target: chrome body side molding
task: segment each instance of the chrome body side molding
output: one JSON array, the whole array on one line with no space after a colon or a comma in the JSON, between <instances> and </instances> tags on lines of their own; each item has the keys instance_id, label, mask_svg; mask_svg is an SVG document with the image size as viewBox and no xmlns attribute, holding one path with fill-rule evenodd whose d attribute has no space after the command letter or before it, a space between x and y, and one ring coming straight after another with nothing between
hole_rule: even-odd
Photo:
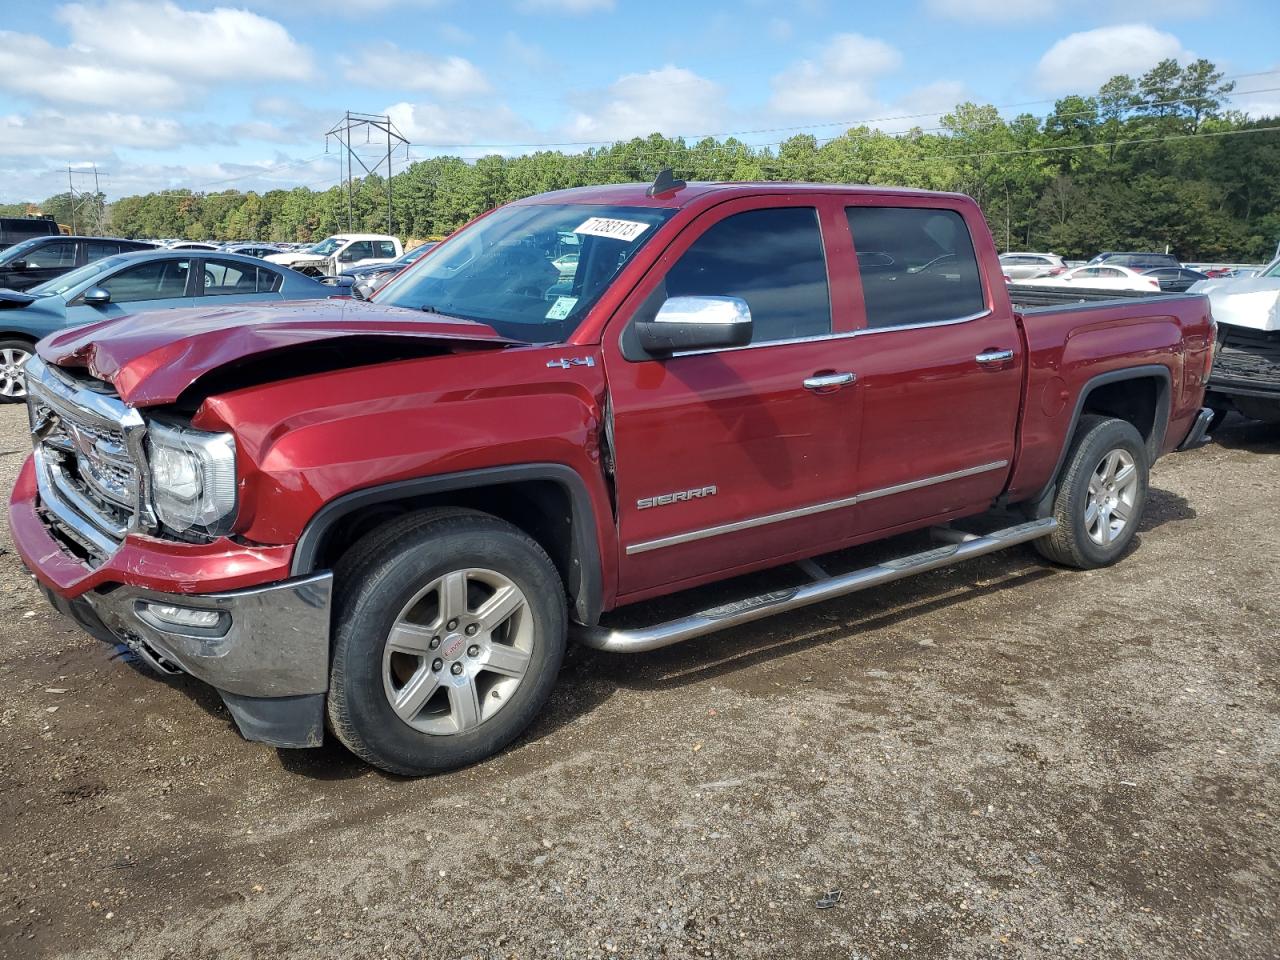
<instances>
[{"instance_id":1,"label":"chrome body side molding","mask_svg":"<svg viewBox=\"0 0 1280 960\"><path fill-rule=\"evenodd\" d=\"M772 514L732 522L628 545L625 552L628 556L672 546L852 506L859 503L1005 468L1010 464L1006 459L865 492L848 497Z\"/></svg>"}]
</instances>

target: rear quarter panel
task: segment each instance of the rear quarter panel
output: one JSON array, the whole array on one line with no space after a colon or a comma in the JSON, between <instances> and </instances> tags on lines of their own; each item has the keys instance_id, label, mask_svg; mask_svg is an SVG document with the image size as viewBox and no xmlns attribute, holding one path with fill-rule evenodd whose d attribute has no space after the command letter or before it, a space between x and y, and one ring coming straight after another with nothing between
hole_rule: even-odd
<instances>
[{"instance_id":1,"label":"rear quarter panel","mask_svg":"<svg viewBox=\"0 0 1280 960\"><path fill-rule=\"evenodd\" d=\"M1176 298L1116 301L1026 312L1020 318L1028 348L1027 388L1015 471L1008 491L1010 501L1035 496L1051 482L1074 425L1077 410L1091 380L1101 375L1132 368L1157 365L1168 370L1170 381L1168 423L1157 452L1171 452L1188 432L1202 401L1208 354L1212 344L1213 328L1207 300L1197 295Z\"/></svg>"}]
</instances>

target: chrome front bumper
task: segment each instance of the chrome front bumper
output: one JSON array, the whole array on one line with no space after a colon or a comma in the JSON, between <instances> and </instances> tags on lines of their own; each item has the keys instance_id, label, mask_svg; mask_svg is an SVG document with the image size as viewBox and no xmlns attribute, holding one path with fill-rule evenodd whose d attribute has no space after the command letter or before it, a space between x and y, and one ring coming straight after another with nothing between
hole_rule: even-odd
<instances>
[{"instance_id":1,"label":"chrome front bumper","mask_svg":"<svg viewBox=\"0 0 1280 960\"><path fill-rule=\"evenodd\" d=\"M162 593L126 586L84 593L83 599L113 636L129 645L141 645L165 662L228 693L253 697L278 697L327 692L332 574L327 572L261 587L218 594L196 595ZM217 617L215 626L183 625L163 619L165 606Z\"/></svg>"},{"instance_id":2,"label":"chrome front bumper","mask_svg":"<svg viewBox=\"0 0 1280 960\"><path fill-rule=\"evenodd\" d=\"M246 738L284 747L317 747L323 739L323 705L328 686L330 616L333 576L327 572L243 590L207 595L172 594L125 586L91 590L70 601L50 589L45 592L54 606L99 639L123 642L151 667L163 673L183 672L216 687ZM173 623L176 608L185 617L214 621L210 626Z\"/></svg>"}]
</instances>

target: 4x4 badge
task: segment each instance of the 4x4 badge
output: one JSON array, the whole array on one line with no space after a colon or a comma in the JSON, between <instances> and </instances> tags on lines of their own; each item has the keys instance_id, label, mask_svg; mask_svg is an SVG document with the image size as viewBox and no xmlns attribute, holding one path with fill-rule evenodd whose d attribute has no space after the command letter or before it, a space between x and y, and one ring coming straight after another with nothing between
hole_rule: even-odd
<instances>
[{"instance_id":1,"label":"4x4 badge","mask_svg":"<svg viewBox=\"0 0 1280 960\"><path fill-rule=\"evenodd\" d=\"M586 357L560 358L560 359L548 361L546 365L549 368L553 368L568 369L575 366L595 367L595 357L588 356Z\"/></svg>"}]
</instances>

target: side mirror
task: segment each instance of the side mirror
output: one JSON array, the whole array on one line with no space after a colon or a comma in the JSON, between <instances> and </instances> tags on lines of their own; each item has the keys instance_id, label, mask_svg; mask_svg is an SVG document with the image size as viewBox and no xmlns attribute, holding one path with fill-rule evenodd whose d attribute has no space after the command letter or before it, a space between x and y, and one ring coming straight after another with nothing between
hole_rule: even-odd
<instances>
[{"instance_id":1,"label":"side mirror","mask_svg":"<svg viewBox=\"0 0 1280 960\"><path fill-rule=\"evenodd\" d=\"M105 289L98 287L94 287L85 292L82 299L85 304L93 306L105 306L111 302L111 293Z\"/></svg>"},{"instance_id":2,"label":"side mirror","mask_svg":"<svg viewBox=\"0 0 1280 960\"><path fill-rule=\"evenodd\" d=\"M349 250L344 250L339 253L337 259L341 262L352 262L356 260L355 254Z\"/></svg>"},{"instance_id":3,"label":"side mirror","mask_svg":"<svg viewBox=\"0 0 1280 960\"><path fill-rule=\"evenodd\" d=\"M640 321L635 324L640 346L651 355L667 355L675 352L743 346L751 342L753 325L748 304L740 298L720 296L683 296L669 298L663 304L652 321Z\"/></svg>"},{"instance_id":4,"label":"side mirror","mask_svg":"<svg viewBox=\"0 0 1280 960\"><path fill-rule=\"evenodd\" d=\"M21 272L28 270L29 265L26 259L19 259L9 263L9 268L16 271Z\"/></svg>"}]
</instances>

